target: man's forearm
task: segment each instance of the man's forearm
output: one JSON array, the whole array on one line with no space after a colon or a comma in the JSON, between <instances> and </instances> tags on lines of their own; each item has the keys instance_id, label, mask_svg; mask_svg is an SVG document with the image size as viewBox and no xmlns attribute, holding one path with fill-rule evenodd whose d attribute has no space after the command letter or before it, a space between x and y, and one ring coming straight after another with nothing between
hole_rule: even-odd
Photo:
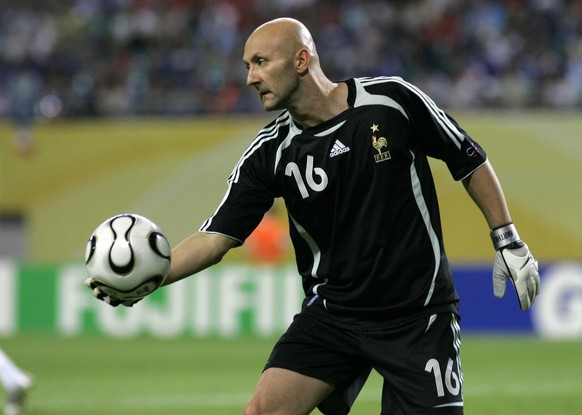
<instances>
[{"instance_id":1,"label":"man's forearm","mask_svg":"<svg viewBox=\"0 0 582 415\"><path fill-rule=\"evenodd\" d=\"M463 184L468 193L479 208L484 216L490 228L493 229L507 224L511 222L511 218L501 186L493 169L488 160L483 165L476 170L468 177L463 180Z\"/></svg>"},{"instance_id":2,"label":"man's forearm","mask_svg":"<svg viewBox=\"0 0 582 415\"><path fill-rule=\"evenodd\" d=\"M238 243L234 239L221 235L198 232L188 237L178 244L172 251L170 272L163 285L168 285L201 271L221 261L224 255Z\"/></svg>"}]
</instances>

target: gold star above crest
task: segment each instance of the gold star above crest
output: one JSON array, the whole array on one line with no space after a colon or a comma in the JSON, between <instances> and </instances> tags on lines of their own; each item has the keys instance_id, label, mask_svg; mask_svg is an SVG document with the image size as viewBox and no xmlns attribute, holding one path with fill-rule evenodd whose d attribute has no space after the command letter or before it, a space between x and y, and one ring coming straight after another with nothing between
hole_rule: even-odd
<instances>
[{"instance_id":1,"label":"gold star above crest","mask_svg":"<svg viewBox=\"0 0 582 415\"><path fill-rule=\"evenodd\" d=\"M379 131L379 126L376 124L372 124L372 126L370 128L372 131L374 133Z\"/></svg>"}]
</instances>

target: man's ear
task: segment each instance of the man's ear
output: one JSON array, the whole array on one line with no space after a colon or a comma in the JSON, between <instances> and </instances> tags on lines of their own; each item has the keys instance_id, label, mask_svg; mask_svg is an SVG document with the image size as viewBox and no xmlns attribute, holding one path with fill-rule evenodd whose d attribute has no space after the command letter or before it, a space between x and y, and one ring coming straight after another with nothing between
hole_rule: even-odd
<instances>
[{"instance_id":1,"label":"man's ear","mask_svg":"<svg viewBox=\"0 0 582 415\"><path fill-rule=\"evenodd\" d=\"M309 53L307 49L302 49L300 50L299 50L296 56L296 66L298 74L302 76L308 73L312 57L310 53Z\"/></svg>"}]
</instances>

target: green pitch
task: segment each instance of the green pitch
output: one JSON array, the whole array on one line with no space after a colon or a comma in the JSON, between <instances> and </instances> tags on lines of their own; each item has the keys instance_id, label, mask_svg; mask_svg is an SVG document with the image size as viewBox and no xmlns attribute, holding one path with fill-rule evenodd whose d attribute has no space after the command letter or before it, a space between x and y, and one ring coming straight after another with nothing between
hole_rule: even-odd
<instances>
[{"instance_id":1,"label":"green pitch","mask_svg":"<svg viewBox=\"0 0 582 415\"><path fill-rule=\"evenodd\" d=\"M99 337L63 338L46 335L22 335L1 339L0 344L19 364L34 374L37 383L29 398L26 415L98 415L187 414L216 415L239 414L252 391L274 340L249 338L232 340L187 338L166 340L147 338L127 340L116 340ZM462 349L465 380L465 413L472 415L513 415L517 414L540 415L582 414L582 362L579 342L554 342L522 337L485 337L465 336ZM371 415L379 413L380 380L377 375L372 377L362 392L352 411L353 415ZM0 405L4 397L0 391Z\"/></svg>"}]
</instances>

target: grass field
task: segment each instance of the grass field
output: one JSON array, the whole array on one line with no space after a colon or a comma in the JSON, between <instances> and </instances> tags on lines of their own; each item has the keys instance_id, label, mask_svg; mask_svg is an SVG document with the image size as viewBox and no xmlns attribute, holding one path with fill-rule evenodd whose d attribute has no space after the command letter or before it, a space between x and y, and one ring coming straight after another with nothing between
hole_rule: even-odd
<instances>
[{"instance_id":1,"label":"grass field","mask_svg":"<svg viewBox=\"0 0 582 415\"><path fill-rule=\"evenodd\" d=\"M30 395L26 415L169 414L176 415L189 414L216 415L239 414L252 391L260 371L274 340L253 338L232 340L183 338L167 340L148 338L117 340L99 337L66 338L35 334L0 339L0 345L20 364L34 374L37 385ZM517 414L540 415L582 414L582 362L579 342L558 342L526 337L487 337L470 335L463 339L464 392L466 413L472 415L513 415ZM373 376L363 390L351 413L355 415L379 414L380 378Z\"/></svg>"}]
</instances>

